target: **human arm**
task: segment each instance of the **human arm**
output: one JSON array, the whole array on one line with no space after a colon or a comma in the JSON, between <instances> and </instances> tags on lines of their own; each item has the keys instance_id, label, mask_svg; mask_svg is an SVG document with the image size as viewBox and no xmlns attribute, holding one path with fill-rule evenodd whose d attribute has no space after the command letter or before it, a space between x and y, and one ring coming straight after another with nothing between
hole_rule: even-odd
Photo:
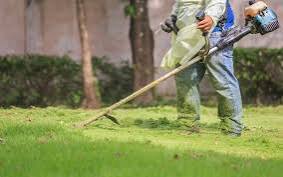
<instances>
[{"instance_id":1,"label":"human arm","mask_svg":"<svg viewBox=\"0 0 283 177\"><path fill-rule=\"evenodd\" d=\"M210 17L213 23L213 26L216 26L219 21L224 14L226 10L227 2L227 0L210 0L207 4L205 8L205 14Z\"/></svg>"},{"instance_id":2,"label":"human arm","mask_svg":"<svg viewBox=\"0 0 283 177\"><path fill-rule=\"evenodd\" d=\"M203 21L198 22L198 28L205 32L207 32L211 30L214 26L216 26L219 21L225 12L226 10L227 0L210 0L205 9L205 13L206 15Z\"/></svg>"}]
</instances>

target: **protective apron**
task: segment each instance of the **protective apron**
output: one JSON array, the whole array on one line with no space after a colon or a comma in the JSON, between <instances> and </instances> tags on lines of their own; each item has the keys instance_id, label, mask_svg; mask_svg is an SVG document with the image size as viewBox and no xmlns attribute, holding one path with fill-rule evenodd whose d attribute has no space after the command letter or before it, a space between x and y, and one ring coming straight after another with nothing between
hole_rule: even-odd
<instances>
[{"instance_id":1,"label":"protective apron","mask_svg":"<svg viewBox=\"0 0 283 177\"><path fill-rule=\"evenodd\" d=\"M201 30L197 29L197 21L194 16L201 10L205 10L206 15L211 17L214 23L214 24L210 32L212 31L225 12L226 4L226 0L176 0L171 14L177 16L177 20L176 25L180 30L177 34L172 34L171 47L162 60L161 67L169 69L172 69L179 65L181 65L194 57L200 50L204 48L206 42Z\"/></svg>"}]
</instances>

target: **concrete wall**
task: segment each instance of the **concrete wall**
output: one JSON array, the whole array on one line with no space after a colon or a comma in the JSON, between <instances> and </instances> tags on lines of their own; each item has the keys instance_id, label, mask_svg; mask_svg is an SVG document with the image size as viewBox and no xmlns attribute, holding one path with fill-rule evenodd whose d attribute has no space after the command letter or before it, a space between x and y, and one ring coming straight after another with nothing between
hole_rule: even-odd
<instances>
[{"instance_id":1,"label":"concrete wall","mask_svg":"<svg viewBox=\"0 0 283 177\"><path fill-rule=\"evenodd\" d=\"M78 34L78 30L76 18L76 14L75 1L73 0L31 0L29 5L28 3L26 7L27 31L27 53L38 53L50 55L69 55L75 59L79 60L80 56L80 46Z\"/></svg>"},{"instance_id":2,"label":"concrete wall","mask_svg":"<svg viewBox=\"0 0 283 177\"><path fill-rule=\"evenodd\" d=\"M68 54L76 59L80 59L80 54L78 33L76 17L75 0L0 0L0 22L1 26L0 33L0 54L21 53L27 52L32 53L40 53L58 55ZM128 36L128 26L129 19L124 16L123 10L125 3L118 0L86 0L88 26L90 33L93 54L99 56L106 55L114 61L131 58ZM251 36L239 43L239 46L248 47L282 47L283 31L283 27L276 32L263 37ZM149 0L149 5L152 29L156 31L161 21L169 14L173 0ZM156 66L160 64L160 59L164 53L169 47L169 36L164 33L160 33L155 36L155 50ZM232 0L233 6L238 15L238 21L243 22L242 12L248 0ZM271 0L272 7L277 11L282 22L283 8L283 0Z\"/></svg>"},{"instance_id":3,"label":"concrete wall","mask_svg":"<svg viewBox=\"0 0 283 177\"><path fill-rule=\"evenodd\" d=\"M75 0L0 0L0 22L1 26L0 33L0 55L13 54L34 53L38 53L50 55L69 55L79 62L80 56L80 49L77 23L76 16ZM90 35L92 53L96 56L108 56L113 62L118 63L122 60L131 60L131 54L128 36L129 26L129 18L124 16L124 10L125 2L118 0L86 0L87 18L87 22ZM239 42L238 46L245 47L269 47L278 48L283 47L283 28L275 32L262 37L257 36L251 36ZM167 16L170 12L174 0L149 0L149 8L151 24L153 30L157 30L160 24ZM166 72L158 68L163 54L170 48L170 35L161 32L155 35L155 54L156 78ZM245 6L249 0L231 0L234 9L237 14L238 23L243 23L242 13ZM174 81L170 80L158 86L158 93L165 95L174 95ZM279 17L283 25L283 0L271 0L271 5L279 13ZM203 88L208 88L205 83Z\"/></svg>"},{"instance_id":4,"label":"concrete wall","mask_svg":"<svg viewBox=\"0 0 283 177\"><path fill-rule=\"evenodd\" d=\"M25 16L24 1L22 0L0 0L0 53L1 55L12 54L21 54L25 53Z\"/></svg>"}]
</instances>

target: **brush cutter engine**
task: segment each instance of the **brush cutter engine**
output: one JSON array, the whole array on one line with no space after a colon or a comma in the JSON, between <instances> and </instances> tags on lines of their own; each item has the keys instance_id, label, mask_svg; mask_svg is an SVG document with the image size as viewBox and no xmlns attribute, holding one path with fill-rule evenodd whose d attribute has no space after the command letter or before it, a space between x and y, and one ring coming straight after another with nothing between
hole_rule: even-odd
<instances>
[{"instance_id":1,"label":"brush cutter engine","mask_svg":"<svg viewBox=\"0 0 283 177\"><path fill-rule=\"evenodd\" d=\"M251 24L252 30L251 32L254 33L259 33L263 35L274 31L279 28L279 23L278 18L276 14L271 8L267 6L267 4L262 1L254 2L256 1L250 1L250 7L249 5L246 9L245 7L246 26L247 25Z\"/></svg>"},{"instance_id":2,"label":"brush cutter engine","mask_svg":"<svg viewBox=\"0 0 283 177\"><path fill-rule=\"evenodd\" d=\"M222 38L216 45L217 49L220 50L226 48L226 47L235 43L241 39L245 36L251 33L256 34L256 33L260 33L262 35L272 32L278 29L279 27L279 23L278 18L275 12L262 1L254 2L256 1L250 1L249 4L251 5L244 9L246 10L245 11L246 25L243 27L238 26L231 29L222 33Z\"/></svg>"}]
</instances>

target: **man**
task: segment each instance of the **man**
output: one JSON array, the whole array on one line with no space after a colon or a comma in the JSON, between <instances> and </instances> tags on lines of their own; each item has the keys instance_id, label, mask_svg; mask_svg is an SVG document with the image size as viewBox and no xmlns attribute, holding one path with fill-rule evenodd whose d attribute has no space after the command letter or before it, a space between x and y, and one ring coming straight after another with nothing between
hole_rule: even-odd
<instances>
[{"instance_id":1,"label":"man","mask_svg":"<svg viewBox=\"0 0 283 177\"><path fill-rule=\"evenodd\" d=\"M200 108L200 101L199 84L207 70L211 82L217 92L218 100L218 115L221 121L220 126L223 133L233 136L240 136L242 129L242 107L241 96L238 81L234 75L233 62L233 47L231 46L216 53L209 59L197 63L178 74L175 79L177 88L177 102L178 120L183 124L187 126L191 132L199 132ZM210 45L213 46L220 40L222 31L231 28L234 24L234 15L228 0L199 0L199 3L194 0L176 0L171 16L166 21L162 26L162 29L167 32L174 32L172 42L172 47L165 56L162 62L163 67L171 68L176 67L196 55L205 44L205 40L200 31L204 32L208 32ZM194 19L197 12L204 8L206 16L203 21L198 22Z\"/></svg>"}]
</instances>

